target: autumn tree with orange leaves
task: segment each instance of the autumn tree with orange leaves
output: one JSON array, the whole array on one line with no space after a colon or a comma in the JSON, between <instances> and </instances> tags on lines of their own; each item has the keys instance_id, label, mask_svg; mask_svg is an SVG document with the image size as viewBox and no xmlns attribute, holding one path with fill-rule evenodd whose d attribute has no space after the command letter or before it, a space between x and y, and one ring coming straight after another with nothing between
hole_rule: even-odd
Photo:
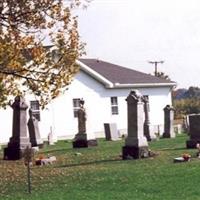
<instances>
[{"instance_id":1,"label":"autumn tree with orange leaves","mask_svg":"<svg viewBox=\"0 0 200 200\"><path fill-rule=\"evenodd\" d=\"M61 92L65 91L67 87L70 83L73 76L78 72L79 68L75 61L84 53L84 44L80 42L79 37L77 23L77 17L72 14L74 9L89 2L87 0L1 0L0 3L0 105L5 106L10 95L15 96L30 92L35 95L36 95L42 106L46 105L52 99L58 96ZM45 46L45 40L51 43L50 47Z\"/></svg>"}]
</instances>

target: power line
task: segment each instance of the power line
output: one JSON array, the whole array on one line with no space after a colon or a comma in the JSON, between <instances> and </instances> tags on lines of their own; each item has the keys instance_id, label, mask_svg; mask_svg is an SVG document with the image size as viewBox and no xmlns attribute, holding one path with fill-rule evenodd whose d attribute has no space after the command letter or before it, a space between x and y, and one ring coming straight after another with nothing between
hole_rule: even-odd
<instances>
[{"instance_id":1,"label":"power line","mask_svg":"<svg viewBox=\"0 0 200 200\"><path fill-rule=\"evenodd\" d=\"M163 61L147 61L151 64L154 64L155 68L154 74L156 77L158 73L157 68L158 63L159 64L163 64L165 62Z\"/></svg>"}]
</instances>

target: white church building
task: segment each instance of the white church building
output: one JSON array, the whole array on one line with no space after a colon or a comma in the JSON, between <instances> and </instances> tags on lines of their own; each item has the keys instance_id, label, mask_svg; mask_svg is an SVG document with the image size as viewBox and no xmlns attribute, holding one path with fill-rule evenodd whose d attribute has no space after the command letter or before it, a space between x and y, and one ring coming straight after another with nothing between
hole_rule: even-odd
<instances>
[{"instance_id":1,"label":"white church building","mask_svg":"<svg viewBox=\"0 0 200 200\"><path fill-rule=\"evenodd\" d=\"M150 106L150 120L151 126L157 133L157 127L160 127L161 133L164 122L164 114L163 109L167 104L172 105L171 92L176 83L172 81L167 80L127 68L123 67L103 61L94 59L81 59L76 62L80 65L80 70L74 78L68 89L65 93L54 100L43 110L40 109L39 104L36 98L26 97L26 101L32 109L35 116L39 119L40 133L42 138L46 139L51 130L57 139L72 139L77 132L78 128L76 112L79 107L79 100L82 99L85 101L85 107L87 115L87 134L89 139L105 137L104 128L104 123L116 123L118 129L121 134L126 134L127 130L127 104L126 99L131 90L135 89L139 90L142 95L148 95ZM0 112L0 117L1 121L0 130L0 143L7 143L12 134L12 115L13 111L11 107L7 107L7 110L1 109Z\"/></svg>"}]
</instances>

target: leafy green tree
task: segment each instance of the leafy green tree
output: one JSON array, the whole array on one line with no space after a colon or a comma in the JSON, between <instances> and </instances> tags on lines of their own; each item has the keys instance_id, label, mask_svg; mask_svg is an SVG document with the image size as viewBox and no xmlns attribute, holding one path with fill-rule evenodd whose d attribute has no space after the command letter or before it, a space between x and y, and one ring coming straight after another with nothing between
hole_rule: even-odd
<instances>
[{"instance_id":1,"label":"leafy green tree","mask_svg":"<svg viewBox=\"0 0 200 200\"><path fill-rule=\"evenodd\" d=\"M173 103L173 105L175 109L175 118L183 118L184 115L196 113L200 113L200 99L196 99L192 98L191 99L187 98L187 99L174 100Z\"/></svg>"},{"instance_id":2,"label":"leafy green tree","mask_svg":"<svg viewBox=\"0 0 200 200\"><path fill-rule=\"evenodd\" d=\"M175 113L175 117L177 118L181 118L185 115L195 113L200 113L200 88L192 86L187 89L189 90L183 89L181 89L181 92L179 88L177 91L179 92L174 91L173 92L173 104L175 108L176 112ZM182 94L180 95L179 93L180 93Z\"/></svg>"}]
</instances>

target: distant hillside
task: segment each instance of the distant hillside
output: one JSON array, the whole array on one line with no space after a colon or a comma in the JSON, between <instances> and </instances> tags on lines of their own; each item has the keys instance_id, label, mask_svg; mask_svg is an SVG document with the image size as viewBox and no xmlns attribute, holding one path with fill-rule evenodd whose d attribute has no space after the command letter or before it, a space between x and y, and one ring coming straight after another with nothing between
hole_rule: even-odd
<instances>
[{"instance_id":1,"label":"distant hillside","mask_svg":"<svg viewBox=\"0 0 200 200\"><path fill-rule=\"evenodd\" d=\"M200 98L200 88L198 87L189 87L189 89L181 88L183 89L178 89L174 91L173 90L172 96L174 100L186 99L199 98Z\"/></svg>"}]
</instances>

